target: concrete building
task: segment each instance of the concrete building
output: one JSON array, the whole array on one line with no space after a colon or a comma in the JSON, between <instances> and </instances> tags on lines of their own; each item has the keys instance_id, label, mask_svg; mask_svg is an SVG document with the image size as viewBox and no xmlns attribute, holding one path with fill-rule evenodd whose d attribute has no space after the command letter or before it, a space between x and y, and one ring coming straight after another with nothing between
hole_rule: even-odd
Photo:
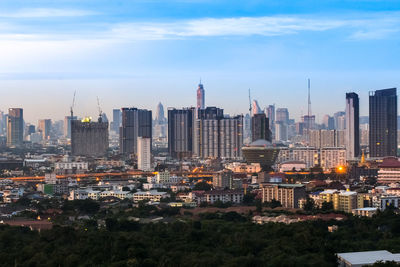
<instances>
[{"instance_id":1,"label":"concrete building","mask_svg":"<svg viewBox=\"0 0 400 267\"><path fill-rule=\"evenodd\" d=\"M377 182L381 184L399 183L400 181L400 162L398 158L392 157L387 157L389 158L384 158L382 163L378 165L379 170L378 171L378 175Z\"/></svg>"},{"instance_id":2,"label":"concrete building","mask_svg":"<svg viewBox=\"0 0 400 267\"><path fill-rule=\"evenodd\" d=\"M341 166L345 166L346 164L346 149L344 148L332 147L334 148L322 148L320 151L320 163L321 167L325 170L327 170Z\"/></svg>"},{"instance_id":3,"label":"concrete building","mask_svg":"<svg viewBox=\"0 0 400 267\"><path fill-rule=\"evenodd\" d=\"M397 89L395 88L379 90L369 93L369 145L370 157L378 157L397 156Z\"/></svg>"},{"instance_id":4,"label":"concrete building","mask_svg":"<svg viewBox=\"0 0 400 267\"><path fill-rule=\"evenodd\" d=\"M252 122L251 130L252 132L252 142L257 141L255 140L263 139L271 142L272 141L271 136L271 132L269 128L269 120L266 116L264 112L260 114L256 114L251 118Z\"/></svg>"},{"instance_id":5,"label":"concrete building","mask_svg":"<svg viewBox=\"0 0 400 267\"><path fill-rule=\"evenodd\" d=\"M7 146L11 147L20 146L23 144L24 120L23 122L23 109L21 108L10 108L8 112L7 133Z\"/></svg>"},{"instance_id":6,"label":"concrete building","mask_svg":"<svg viewBox=\"0 0 400 267\"><path fill-rule=\"evenodd\" d=\"M213 175L213 180L212 180L214 189L215 188L219 188L226 189L224 188L232 189L233 177L233 172L229 170L222 170L224 171L220 171Z\"/></svg>"},{"instance_id":7,"label":"concrete building","mask_svg":"<svg viewBox=\"0 0 400 267\"><path fill-rule=\"evenodd\" d=\"M50 139L51 128L52 124L51 119L42 119L38 121L38 132L39 130L42 134L43 139L47 140Z\"/></svg>"},{"instance_id":8,"label":"concrete building","mask_svg":"<svg viewBox=\"0 0 400 267\"><path fill-rule=\"evenodd\" d=\"M72 155L77 156L81 156L100 157L106 155L109 145L109 141L108 122L102 122L100 119L98 122L94 122L89 119L85 119L81 121L77 120L71 121L71 151Z\"/></svg>"},{"instance_id":9,"label":"concrete building","mask_svg":"<svg viewBox=\"0 0 400 267\"><path fill-rule=\"evenodd\" d=\"M213 204L218 201L225 203L229 202L238 204L243 202L244 193L243 190L237 189L235 190L214 190L208 191L204 193L204 198L207 203Z\"/></svg>"},{"instance_id":10,"label":"concrete building","mask_svg":"<svg viewBox=\"0 0 400 267\"><path fill-rule=\"evenodd\" d=\"M136 202L147 200L155 202L160 202L161 199L166 198L171 196L166 192L159 192L155 190L150 190L152 191L140 191L133 194L133 201Z\"/></svg>"},{"instance_id":11,"label":"concrete building","mask_svg":"<svg viewBox=\"0 0 400 267\"><path fill-rule=\"evenodd\" d=\"M279 150L279 154L277 162L279 163L289 161L300 161L305 163L306 164L306 168L310 168L315 166L315 165L319 164L319 150L315 148L311 147L300 147L296 148L282 148Z\"/></svg>"},{"instance_id":12,"label":"concrete building","mask_svg":"<svg viewBox=\"0 0 400 267\"><path fill-rule=\"evenodd\" d=\"M168 148L170 156L174 158L182 158L191 157L193 153L194 149L195 120L196 113L195 108L187 108L183 109L168 109Z\"/></svg>"},{"instance_id":13,"label":"concrete building","mask_svg":"<svg viewBox=\"0 0 400 267\"><path fill-rule=\"evenodd\" d=\"M138 137L138 142L137 140L138 148L138 169L141 170L145 171L149 171L152 169L151 166L151 138L143 137Z\"/></svg>"},{"instance_id":14,"label":"concrete building","mask_svg":"<svg viewBox=\"0 0 400 267\"><path fill-rule=\"evenodd\" d=\"M121 124L121 110L119 109L113 109L113 121L111 122L110 129L111 130L118 134L119 134L119 132Z\"/></svg>"},{"instance_id":15,"label":"concrete building","mask_svg":"<svg viewBox=\"0 0 400 267\"><path fill-rule=\"evenodd\" d=\"M355 93L346 93L346 120L345 118L346 126L345 139L346 147L347 159L352 159L357 158L360 154L360 141L359 126L360 128L359 119L359 96Z\"/></svg>"},{"instance_id":16,"label":"concrete building","mask_svg":"<svg viewBox=\"0 0 400 267\"><path fill-rule=\"evenodd\" d=\"M152 111L148 110L133 108L122 108L122 125L120 128L120 153L126 155L137 154L138 147L137 144L138 137L152 138Z\"/></svg>"},{"instance_id":17,"label":"concrete building","mask_svg":"<svg viewBox=\"0 0 400 267\"><path fill-rule=\"evenodd\" d=\"M300 184L261 184L262 194L262 202L270 202L273 200L279 201L283 207L288 208L299 208L299 201L305 199L306 195L305 186Z\"/></svg>"},{"instance_id":18,"label":"concrete building","mask_svg":"<svg viewBox=\"0 0 400 267\"><path fill-rule=\"evenodd\" d=\"M359 252L339 253L337 254L338 262L338 267L359 267L372 265L378 262L389 262L393 261L400 264L400 254L393 254L388 251L384 250L378 251L369 251Z\"/></svg>"}]
</instances>

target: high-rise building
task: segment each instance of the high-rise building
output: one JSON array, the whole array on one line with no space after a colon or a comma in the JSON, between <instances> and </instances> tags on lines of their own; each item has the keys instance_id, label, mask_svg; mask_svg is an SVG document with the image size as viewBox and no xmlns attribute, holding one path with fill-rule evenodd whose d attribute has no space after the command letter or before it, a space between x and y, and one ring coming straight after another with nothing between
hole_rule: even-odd
<instances>
[{"instance_id":1,"label":"high-rise building","mask_svg":"<svg viewBox=\"0 0 400 267\"><path fill-rule=\"evenodd\" d=\"M278 141L287 141L288 139L288 125L285 123L280 121L276 121L275 124L275 140Z\"/></svg>"},{"instance_id":2,"label":"high-rise building","mask_svg":"<svg viewBox=\"0 0 400 267\"><path fill-rule=\"evenodd\" d=\"M113 109L113 121L111 123L111 130L118 134L119 134L119 132L121 124L121 110L119 109Z\"/></svg>"},{"instance_id":3,"label":"high-rise building","mask_svg":"<svg viewBox=\"0 0 400 267\"><path fill-rule=\"evenodd\" d=\"M86 118L81 121L77 120L71 121L71 151L72 155L77 156L81 156L98 157L106 155L109 146L108 133L108 122L102 122L100 118L98 122L94 122L89 119L90 118Z\"/></svg>"},{"instance_id":4,"label":"high-rise building","mask_svg":"<svg viewBox=\"0 0 400 267\"><path fill-rule=\"evenodd\" d=\"M305 115L303 116L302 117L302 122L304 123L304 127L303 132L306 131L315 129L315 115Z\"/></svg>"},{"instance_id":5,"label":"high-rise building","mask_svg":"<svg viewBox=\"0 0 400 267\"><path fill-rule=\"evenodd\" d=\"M182 158L189 157L193 154L194 140L195 120L196 112L195 108L186 108L182 109L168 109L168 146L169 152L171 157L176 158Z\"/></svg>"},{"instance_id":6,"label":"high-rise building","mask_svg":"<svg viewBox=\"0 0 400 267\"><path fill-rule=\"evenodd\" d=\"M323 118L323 124L325 128L325 129L330 130L334 130L335 128L335 123L334 118L328 115L325 115Z\"/></svg>"},{"instance_id":7,"label":"high-rise building","mask_svg":"<svg viewBox=\"0 0 400 267\"><path fill-rule=\"evenodd\" d=\"M42 134L43 139L48 140L46 139L50 139L51 127L51 119L42 119L38 121L38 132L39 130Z\"/></svg>"},{"instance_id":8,"label":"high-rise building","mask_svg":"<svg viewBox=\"0 0 400 267\"><path fill-rule=\"evenodd\" d=\"M122 108L122 125L120 128L120 153L128 155L129 154L137 154L137 137L143 137L152 138L152 111L148 110L133 108Z\"/></svg>"},{"instance_id":9,"label":"high-rise building","mask_svg":"<svg viewBox=\"0 0 400 267\"><path fill-rule=\"evenodd\" d=\"M203 85L200 79L200 82L198 86L197 93L197 109L204 109L205 107L205 91L203 87Z\"/></svg>"},{"instance_id":10,"label":"high-rise building","mask_svg":"<svg viewBox=\"0 0 400 267\"><path fill-rule=\"evenodd\" d=\"M397 88L391 88L389 89L377 90L377 91L369 93L369 140L370 156L373 157L397 156Z\"/></svg>"},{"instance_id":11,"label":"high-rise building","mask_svg":"<svg viewBox=\"0 0 400 267\"><path fill-rule=\"evenodd\" d=\"M266 116L264 112L260 114L255 114L252 118L252 124L251 128L252 132L252 140L253 142L260 139L271 141L271 132L269 128L269 120Z\"/></svg>"},{"instance_id":12,"label":"high-rise building","mask_svg":"<svg viewBox=\"0 0 400 267\"><path fill-rule=\"evenodd\" d=\"M138 169L141 170L146 171L150 171L151 169L151 138L143 137L138 137L137 143L138 147Z\"/></svg>"},{"instance_id":13,"label":"high-rise building","mask_svg":"<svg viewBox=\"0 0 400 267\"><path fill-rule=\"evenodd\" d=\"M77 120L77 117L75 116L65 116L64 121L64 137L69 138L71 138L71 121L73 120Z\"/></svg>"},{"instance_id":14,"label":"high-rise building","mask_svg":"<svg viewBox=\"0 0 400 267\"><path fill-rule=\"evenodd\" d=\"M164 108L161 102L160 101L158 105L157 105L155 121L159 123L163 123L165 120Z\"/></svg>"},{"instance_id":15,"label":"high-rise building","mask_svg":"<svg viewBox=\"0 0 400 267\"><path fill-rule=\"evenodd\" d=\"M199 118L195 122L194 154L202 158L223 158L232 159L241 157L241 148L243 144L243 116L227 117L223 115L223 110L213 107L209 107L199 113Z\"/></svg>"},{"instance_id":16,"label":"high-rise building","mask_svg":"<svg viewBox=\"0 0 400 267\"><path fill-rule=\"evenodd\" d=\"M287 108L279 108L277 109L276 110L276 114L275 121L278 122L282 122L286 124L288 124L289 120L289 112Z\"/></svg>"},{"instance_id":17,"label":"high-rise building","mask_svg":"<svg viewBox=\"0 0 400 267\"><path fill-rule=\"evenodd\" d=\"M154 135L152 135L156 138L165 138L167 135L167 121L164 114L164 108L160 101L160 103L157 106L155 119L154 122Z\"/></svg>"},{"instance_id":18,"label":"high-rise building","mask_svg":"<svg viewBox=\"0 0 400 267\"><path fill-rule=\"evenodd\" d=\"M244 117L244 127L243 131L244 143L247 144L251 142L251 119L250 114L247 113Z\"/></svg>"},{"instance_id":19,"label":"high-rise building","mask_svg":"<svg viewBox=\"0 0 400 267\"><path fill-rule=\"evenodd\" d=\"M356 93L352 92L353 93L346 93L346 130L345 135L346 149L347 159L352 159L358 157L360 154L360 148L359 117L359 98Z\"/></svg>"},{"instance_id":20,"label":"high-rise building","mask_svg":"<svg viewBox=\"0 0 400 267\"><path fill-rule=\"evenodd\" d=\"M269 120L270 125L273 125L275 121L275 105L269 105L266 109L266 115Z\"/></svg>"},{"instance_id":21,"label":"high-rise building","mask_svg":"<svg viewBox=\"0 0 400 267\"><path fill-rule=\"evenodd\" d=\"M345 126L344 119L345 121L345 114L347 114L343 111L339 111L335 113L334 114L334 121L335 129L338 130L344 130Z\"/></svg>"},{"instance_id":22,"label":"high-rise building","mask_svg":"<svg viewBox=\"0 0 400 267\"><path fill-rule=\"evenodd\" d=\"M21 108L10 108L8 113L7 134L7 146L11 147L15 146L19 146L22 145L23 141L24 122L23 119L23 109Z\"/></svg>"},{"instance_id":23,"label":"high-rise building","mask_svg":"<svg viewBox=\"0 0 400 267\"><path fill-rule=\"evenodd\" d=\"M252 105L252 116L255 116L253 115L262 113L262 111L257 101L258 100L253 100Z\"/></svg>"}]
</instances>

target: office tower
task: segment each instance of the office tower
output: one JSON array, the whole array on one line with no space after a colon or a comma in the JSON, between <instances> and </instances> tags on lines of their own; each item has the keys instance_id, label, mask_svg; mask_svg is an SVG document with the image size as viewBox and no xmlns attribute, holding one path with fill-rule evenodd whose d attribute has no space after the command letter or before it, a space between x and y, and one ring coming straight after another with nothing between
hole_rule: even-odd
<instances>
[{"instance_id":1,"label":"office tower","mask_svg":"<svg viewBox=\"0 0 400 267\"><path fill-rule=\"evenodd\" d=\"M29 135L36 132L35 127L34 125L28 125L27 130L27 135Z\"/></svg>"},{"instance_id":2,"label":"office tower","mask_svg":"<svg viewBox=\"0 0 400 267\"><path fill-rule=\"evenodd\" d=\"M94 122L89 119L90 118L86 118L81 121L77 120L71 120L71 152L73 156L77 156L100 157L106 155L109 146L108 129L108 122L102 122L100 118L98 122Z\"/></svg>"},{"instance_id":3,"label":"office tower","mask_svg":"<svg viewBox=\"0 0 400 267\"><path fill-rule=\"evenodd\" d=\"M275 121L278 122L282 122L286 124L288 124L289 120L289 113L287 108L279 108L277 109L276 110L276 114Z\"/></svg>"},{"instance_id":4,"label":"office tower","mask_svg":"<svg viewBox=\"0 0 400 267\"><path fill-rule=\"evenodd\" d=\"M314 147L318 149L323 148L343 147L345 146L344 137L344 130L324 130L320 129L322 130L310 130L310 137L309 146Z\"/></svg>"},{"instance_id":5,"label":"office tower","mask_svg":"<svg viewBox=\"0 0 400 267\"><path fill-rule=\"evenodd\" d=\"M164 114L164 108L160 101L160 103L157 106L156 112L156 116L154 122L154 137L157 138L165 138L167 135L167 121Z\"/></svg>"},{"instance_id":6,"label":"office tower","mask_svg":"<svg viewBox=\"0 0 400 267\"><path fill-rule=\"evenodd\" d=\"M157 104L156 115L155 120L159 123L165 122L166 118L165 119L164 108L161 102L159 102L158 106Z\"/></svg>"},{"instance_id":7,"label":"office tower","mask_svg":"<svg viewBox=\"0 0 400 267\"><path fill-rule=\"evenodd\" d=\"M10 108L8 113L7 134L7 146L11 147L18 146L22 145L23 141L23 132L24 128L23 113L23 109L19 108Z\"/></svg>"},{"instance_id":8,"label":"office tower","mask_svg":"<svg viewBox=\"0 0 400 267\"><path fill-rule=\"evenodd\" d=\"M353 92L351 93L346 93L346 116L345 120L346 124L345 137L347 159L352 159L358 157L360 153L360 143L359 136L360 138L359 129L359 99L358 94Z\"/></svg>"},{"instance_id":9,"label":"office tower","mask_svg":"<svg viewBox=\"0 0 400 267\"><path fill-rule=\"evenodd\" d=\"M269 105L266 109L266 115L269 120L270 125L273 125L275 122L275 105Z\"/></svg>"},{"instance_id":10,"label":"office tower","mask_svg":"<svg viewBox=\"0 0 400 267\"><path fill-rule=\"evenodd\" d=\"M288 139L288 127L286 123L282 122L277 120L275 123L275 140L278 141L287 141Z\"/></svg>"},{"instance_id":11,"label":"office tower","mask_svg":"<svg viewBox=\"0 0 400 267\"><path fill-rule=\"evenodd\" d=\"M296 133L299 135L303 135L304 134L304 130L305 126L304 127L304 122L297 122L295 125L296 129Z\"/></svg>"},{"instance_id":12,"label":"office tower","mask_svg":"<svg viewBox=\"0 0 400 267\"><path fill-rule=\"evenodd\" d=\"M198 86L197 93L197 109L204 109L205 107L205 91L203 87L203 85L200 79L200 82Z\"/></svg>"},{"instance_id":13,"label":"office tower","mask_svg":"<svg viewBox=\"0 0 400 267\"><path fill-rule=\"evenodd\" d=\"M120 128L120 153L125 154L137 154L137 137L143 137L152 138L152 111L148 110L133 108L122 108L122 125Z\"/></svg>"},{"instance_id":14,"label":"office tower","mask_svg":"<svg viewBox=\"0 0 400 267\"><path fill-rule=\"evenodd\" d=\"M334 114L334 119L335 129L338 130L344 130L345 126L344 119L345 121L345 114L347 114L343 111L339 111L335 113Z\"/></svg>"},{"instance_id":15,"label":"office tower","mask_svg":"<svg viewBox=\"0 0 400 267\"><path fill-rule=\"evenodd\" d=\"M186 108L182 109L168 109L168 146L169 152L171 157L179 159L192 156L194 143L195 114L196 112L195 108Z\"/></svg>"},{"instance_id":16,"label":"office tower","mask_svg":"<svg viewBox=\"0 0 400 267\"><path fill-rule=\"evenodd\" d=\"M146 171L150 171L151 169L151 138L145 137L138 137L137 143L138 147L138 169L141 170Z\"/></svg>"},{"instance_id":17,"label":"office tower","mask_svg":"<svg viewBox=\"0 0 400 267\"><path fill-rule=\"evenodd\" d=\"M244 143L247 144L251 142L251 119L250 114L246 114L244 117L244 126L243 133Z\"/></svg>"},{"instance_id":18,"label":"office tower","mask_svg":"<svg viewBox=\"0 0 400 267\"><path fill-rule=\"evenodd\" d=\"M6 135L6 131L7 119L6 113L5 115L3 111L0 111L0 136L5 135Z\"/></svg>"},{"instance_id":19,"label":"office tower","mask_svg":"<svg viewBox=\"0 0 400 267\"><path fill-rule=\"evenodd\" d=\"M103 122L107 122L108 124L109 121L107 116L106 113L102 112L101 115L101 121Z\"/></svg>"},{"instance_id":20,"label":"office tower","mask_svg":"<svg viewBox=\"0 0 400 267\"><path fill-rule=\"evenodd\" d=\"M252 118L252 127L251 125L252 133L252 140L253 142L260 139L271 141L271 132L269 128L269 120L270 119L266 118L265 112L260 114L255 114Z\"/></svg>"},{"instance_id":21,"label":"office tower","mask_svg":"<svg viewBox=\"0 0 400 267\"><path fill-rule=\"evenodd\" d=\"M49 119L43 119L38 121L38 132L39 130L42 134L43 139L47 140L50 139L51 125L51 120Z\"/></svg>"},{"instance_id":22,"label":"office tower","mask_svg":"<svg viewBox=\"0 0 400 267\"><path fill-rule=\"evenodd\" d=\"M335 122L334 118L328 115L325 115L323 118L323 124L325 128L325 129L330 130L334 130L335 128Z\"/></svg>"},{"instance_id":23,"label":"office tower","mask_svg":"<svg viewBox=\"0 0 400 267\"><path fill-rule=\"evenodd\" d=\"M64 137L69 138L71 138L71 121L73 120L77 120L77 117L75 116L65 116L64 121Z\"/></svg>"},{"instance_id":24,"label":"office tower","mask_svg":"<svg viewBox=\"0 0 400 267\"><path fill-rule=\"evenodd\" d=\"M262 113L261 107L260 109L258 102L256 101L258 100L253 100L252 105L252 116L256 115L254 114L258 114Z\"/></svg>"},{"instance_id":25,"label":"office tower","mask_svg":"<svg viewBox=\"0 0 400 267\"><path fill-rule=\"evenodd\" d=\"M110 127L112 131L113 131L118 134L119 134L119 130L121 125L121 110L119 109L113 109L113 120Z\"/></svg>"},{"instance_id":26,"label":"office tower","mask_svg":"<svg viewBox=\"0 0 400 267\"><path fill-rule=\"evenodd\" d=\"M397 156L397 88L391 88L389 89L377 90L377 91L369 93L369 138L370 156L373 157Z\"/></svg>"}]
</instances>

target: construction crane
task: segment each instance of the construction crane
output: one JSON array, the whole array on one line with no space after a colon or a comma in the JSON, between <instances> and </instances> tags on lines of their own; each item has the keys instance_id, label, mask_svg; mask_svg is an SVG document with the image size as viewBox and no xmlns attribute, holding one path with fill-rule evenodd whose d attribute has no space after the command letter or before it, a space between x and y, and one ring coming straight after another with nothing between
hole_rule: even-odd
<instances>
[{"instance_id":1,"label":"construction crane","mask_svg":"<svg viewBox=\"0 0 400 267\"><path fill-rule=\"evenodd\" d=\"M252 109L251 96L250 92L250 88L248 89L249 103L249 114L251 117L252 113L251 115Z\"/></svg>"},{"instance_id":2,"label":"construction crane","mask_svg":"<svg viewBox=\"0 0 400 267\"><path fill-rule=\"evenodd\" d=\"M70 109L71 121L73 117L73 108L75 103L76 89L74 92L72 104L71 104Z\"/></svg>"},{"instance_id":3,"label":"construction crane","mask_svg":"<svg viewBox=\"0 0 400 267\"><path fill-rule=\"evenodd\" d=\"M99 97L97 95L97 102L99 114L99 119L98 119L100 123L102 120L102 111L100 105Z\"/></svg>"}]
</instances>

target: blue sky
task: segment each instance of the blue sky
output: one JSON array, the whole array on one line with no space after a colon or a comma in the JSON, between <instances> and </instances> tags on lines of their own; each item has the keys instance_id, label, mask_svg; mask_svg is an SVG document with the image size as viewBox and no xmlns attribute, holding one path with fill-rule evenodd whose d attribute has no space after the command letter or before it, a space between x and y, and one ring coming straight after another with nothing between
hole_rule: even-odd
<instances>
[{"instance_id":1,"label":"blue sky","mask_svg":"<svg viewBox=\"0 0 400 267\"><path fill-rule=\"evenodd\" d=\"M67 114L74 90L77 90L76 114L96 116L96 95L100 98L103 110L111 117L111 109L126 106L154 109L160 100L167 107L179 107L195 105L195 92L200 76L205 87L207 105L219 106L232 115L246 112L248 108L248 88L252 89L252 96L263 107L275 103L277 107L288 107L292 118L298 119L307 109L307 78L311 78L312 90L312 108L318 119L343 109L345 92L354 91L360 94L362 115L368 112L368 91L400 86L400 3L396 1L236 1L180 0L172 1L144 0L140 1L68 0L49 1L39 0L24 1L2 0L0 4L0 75L1 111L11 107L24 107L26 121L35 122L40 118L60 119Z\"/></svg>"}]
</instances>

